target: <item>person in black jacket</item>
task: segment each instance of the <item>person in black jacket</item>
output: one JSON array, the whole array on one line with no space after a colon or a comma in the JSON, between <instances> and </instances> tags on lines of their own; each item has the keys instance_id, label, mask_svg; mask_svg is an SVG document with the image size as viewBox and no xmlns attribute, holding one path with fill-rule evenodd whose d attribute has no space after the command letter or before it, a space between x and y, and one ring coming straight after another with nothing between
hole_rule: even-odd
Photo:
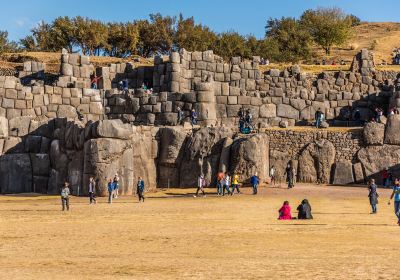
<instances>
[{"instance_id":1,"label":"person in black jacket","mask_svg":"<svg viewBox=\"0 0 400 280\"><path fill-rule=\"evenodd\" d=\"M303 199L303 200L299 206L297 207L298 213L298 219L313 219L313 217L311 213L311 206L308 201L307 199Z\"/></svg>"},{"instance_id":2,"label":"person in black jacket","mask_svg":"<svg viewBox=\"0 0 400 280\"><path fill-rule=\"evenodd\" d=\"M323 114L321 110L321 108L319 108L315 113L315 127L318 128L320 127L322 120L322 114Z\"/></svg>"}]
</instances>

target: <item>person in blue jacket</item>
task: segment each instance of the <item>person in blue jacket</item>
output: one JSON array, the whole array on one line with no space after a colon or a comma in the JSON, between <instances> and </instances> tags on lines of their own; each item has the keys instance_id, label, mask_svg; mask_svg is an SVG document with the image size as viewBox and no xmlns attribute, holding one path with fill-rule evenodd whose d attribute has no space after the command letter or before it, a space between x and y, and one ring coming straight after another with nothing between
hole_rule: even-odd
<instances>
[{"instance_id":1,"label":"person in blue jacket","mask_svg":"<svg viewBox=\"0 0 400 280\"><path fill-rule=\"evenodd\" d=\"M110 178L108 183L107 186L109 196L108 197L108 203L112 203L113 196L115 185L114 187L114 183L112 179Z\"/></svg>"},{"instance_id":2,"label":"person in blue jacket","mask_svg":"<svg viewBox=\"0 0 400 280\"><path fill-rule=\"evenodd\" d=\"M256 175L254 175L250 178L250 182L253 188L253 195L256 195L257 193L257 191L259 183L259 176L258 178L257 173L254 174Z\"/></svg>"},{"instance_id":3,"label":"person in blue jacket","mask_svg":"<svg viewBox=\"0 0 400 280\"><path fill-rule=\"evenodd\" d=\"M138 178L137 187L137 192L139 200L140 203L140 201L144 202L145 197L144 196L144 188L145 188L143 179L139 176Z\"/></svg>"}]
</instances>

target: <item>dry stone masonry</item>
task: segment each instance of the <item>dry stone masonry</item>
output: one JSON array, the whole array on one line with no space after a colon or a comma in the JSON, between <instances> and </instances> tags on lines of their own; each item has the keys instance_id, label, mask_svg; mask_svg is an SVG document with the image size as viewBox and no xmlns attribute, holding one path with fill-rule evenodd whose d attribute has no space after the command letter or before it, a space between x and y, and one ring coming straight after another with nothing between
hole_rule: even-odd
<instances>
[{"instance_id":1,"label":"dry stone masonry","mask_svg":"<svg viewBox=\"0 0 400 280\"><path fill-rule=\"evenodd\" d=\"M303 73L297 65L283 71L272 69L264 73L258 68L259 58L255 56L250 62L235 56L227 63L211 51L193 52L182 51L170 53L169 59L155 57L153 66L139 66L129 63L112 64L106 67L94 67L86 55L60 53L62 62L59 76L50 81L45 72L45 65L37 62L25 62L22 70L14 76L0 76L0 193L32 192L57 194L64 181L70 181L74 194L86 194L88 178L93 175L97 181L97 194L106 195L106 181L117 173L121 176L121 194L133 194L137 176L143 177L148 189L159 187L193 187L196 183L196 177L202 173L210 185L214 185L218 170L236 173L245 184L256 171L264 183L268 178L270 166L275 165L278 180L284 180L283 171L289 161L295 165L297 181L341 184L360 183L371 177L380 180L379 172L388 166L395 176L400 176L400 119L398 114L390 115L385 123L368 123L364 128L344 129L291 129L293 125L307 124L313 120L315 111L321 108L331 124L340 123L347 110L359 108L363 119L371 118L375 105L387 110L400 107L400 80L398 73L375 71L372 54L365 49L356 56L350 72L326 72L318 74ZM239 108L250 109L260 133L242 136L237 130ZM187 118L193 108L199 113L199 127L187 126ZM185 111L184 125L177 125L177 107ZM97 89L90 89L90 81L94 74L101 77ZM129 90L119 90L119 82L128 80ZM152 89L152 93L142 88L143 84ZM279 125L289 127L284 129L273 128Z\"/></svg>"}]
</instances>

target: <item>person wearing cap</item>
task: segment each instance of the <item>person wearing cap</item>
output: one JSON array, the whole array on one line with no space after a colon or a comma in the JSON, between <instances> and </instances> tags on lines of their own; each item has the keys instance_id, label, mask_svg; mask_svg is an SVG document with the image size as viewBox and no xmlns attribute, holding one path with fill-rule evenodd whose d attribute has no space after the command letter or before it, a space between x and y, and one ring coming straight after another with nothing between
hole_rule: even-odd
<instances>
[{"instance_id":1,"label":"person wearing cap","mask_svg":"<svg viewBox=\"0 0 400 280\"><path fill-rule=\"evenodd\" d=\"M70 193L69 184L68 182L65 182L64 185L61 190L61 197L62 207L62 211L65 211L65 208L68 212L69 210L69 197Z\"/></svg>"},{"instance_id":2,"label":"person wearing cap","mask_svg":"<svg viewBox=\"0 0 400 280\"><path fill-rule=\"evenodd\" d=\"M114 198L118 198L119 182L119 178L118 173L116 173L113 180L114 185L114 189L113 196Z\"/></svg>"}]
</instances>

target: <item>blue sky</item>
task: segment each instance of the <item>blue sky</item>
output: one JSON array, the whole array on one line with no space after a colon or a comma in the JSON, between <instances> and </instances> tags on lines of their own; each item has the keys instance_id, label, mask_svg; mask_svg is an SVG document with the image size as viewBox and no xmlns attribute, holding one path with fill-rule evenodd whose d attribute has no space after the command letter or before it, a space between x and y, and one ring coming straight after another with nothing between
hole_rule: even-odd
<instances>
[{"instance_id":1,"label":"blue sky","mask_svg":"<svg viewBox=\"0 0 400 280\"><path fill-rule=\"evenodd\" d=\"M194 16L196 21L209 26L213 31L220 32L230 30L235 30L242 34L252 34L259 38L263 37L266 20L270 17L278 17L287 16L298 17L305 9L321 7L330 7L334 6L342 8L348 13L354 14L366 21L400 21L400 0L340 0L334 1L312 0L206 0L197 1L183 0L124 0L103 1L83 0L37 0L33 1L23 0L13 1L1 1L0 18L0 30L8 30L10 39L17 40L27 35L32 27L42 20L49 22L57 16L74 16L79 15L106 21L127 21L148 18L148 14L159 12L164 15L177 15L181 12L185 17Z\"/></svg>"}]
</instances>

